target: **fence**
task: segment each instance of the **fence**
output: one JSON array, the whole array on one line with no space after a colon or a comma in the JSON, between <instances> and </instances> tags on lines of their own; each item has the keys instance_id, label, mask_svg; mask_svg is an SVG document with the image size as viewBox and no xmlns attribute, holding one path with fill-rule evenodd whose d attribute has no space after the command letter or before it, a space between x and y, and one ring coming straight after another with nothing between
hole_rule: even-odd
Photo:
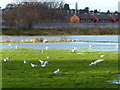
<instances>
[{"instance_id":1,"label":"fence","mask_svg":"<svg viewBox=\"0 0 120 90\"><path fill-rule=\"evenodd\" d=\"M103 28L118 29L119 27L119 23L33 23L32 25L32 29L45 29L60 28L76 28L80 29L85 28ZM28 23L21 23L17 24L12 24L14 25L13 28L22 29L27 29L28 27ZM6 28L10 28L10 25L8 24L3 24L3 26L1 27Z\"/></svg>"},{"instance_id":2,"label":"fence","mask_svg":"<svg viewBox=\"0 0 120 90\"><path fill-rule=\"evenodd\" d=\"M37 24L33 24L33 28L35 29L46 28L96 28L94 27L99 28L109 28L118 29L118 25L119 27L118 23L39 23Z\"/></svg>"}]
</instances>

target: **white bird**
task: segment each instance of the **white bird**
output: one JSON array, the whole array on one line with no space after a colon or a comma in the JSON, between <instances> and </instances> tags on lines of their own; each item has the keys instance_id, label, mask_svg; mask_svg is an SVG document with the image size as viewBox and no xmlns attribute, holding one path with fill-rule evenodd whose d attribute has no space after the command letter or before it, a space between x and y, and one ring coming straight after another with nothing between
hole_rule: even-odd
<instances>
[{"instance_id":1,"label":"white bird","mask_svg":"<svg viewBox=\"0 0 120 90\"><path fill-rule=\"evenodd\" d=\"M42 50L41 53L44 53L44 50Z\"/></svg>"},{"instance_id":2,"label":"white bird","mask_svg":"<svg viewBox=\"0 0 120 90\"><path fill-rule=\"evenodd\" d=\"M44 63L44 61L40 60L38 60L41 64L42 66Z\"/></svg>"},{"instance_id":3,"label":"white bird","mask_svg":"<svg viewBox=\"0 0 120 90\"><path fill-rule=\"evenodd\" d=\"M100 57L104 57L106 55L100 55Z\"/></svg>"},{"instance_id":4,"label":"white bird","mask_svg":"<svg viewBox=\"0 0 120 90\"><path fill-rule=\"evenodd\" d=\"M67 39L67 43L68 42L71 40Z\"/></svg>"},{"instance_id":5,"label":"white bird","mask_svg":"<svg viewBox=\"0 0 120 90\"><path fill-rule=\"evenodd\" d=\"M42 64L41 67L45 67L46 65L47 64Z\"/></svg>"},{"instance_id":6,"label":"white bird","mask_svg":"<svg viewBox=\"0 0 120 90\"><path fill-rule=\"evenodd\" d=\"M31 63L32 68L33 67L37 67L37 65Z\"/></svg>"},{"instance_id":7,"label":"white bird","mask_svg":"<svg viewBox=\"0 0 120 90\"><path fill-rule=\"evenodd\" d=\"M15 46L16 49L18 49L18 46Z\"/></svg>"},{"instance_id":8,"label":"white bird","mask_svg":"<svg viewBox=\"0 0 120 90\"><path fill-rule=\"evenodd\" d=\"M48 59L51 57L47 56L47 60Z\"/></svg>"},{"instance_id":9,"label":"white bird","mask_svg":"<svg viewBox=\"0 0 120 90\"><path fill-rule=\"evenodd\" d=\"M73 49L76 49L76 47L73 47Z\"/></svg>"},{"instance_id":10,"label":"white bird","mask_svg":"<svg viewBox=\"0 0 120 90\"><path fill-rule=\"evenodd\" d=\"M24 60L24 63L27 64L28 62Z\"/></svg>"},{"instance_id":11,"label":"white bird","mask_svg":"<svg viewBox=\"0 0 120 90\"><path fill-rule=\"evenodd\" d=\"M72 52L76 52L76 50L72 49Z\"/></svg>"},{"instance_id":12,"label":"white bird","mask_svg":"<svg viewBox=\"0 0 120 90\"><path fill-rule=\"evenodd\" d=\"M10 60L4 59L4 62L8 62Z\"/></svg>"},{"instance_id":13,"label":"white bird","mask_svg":"<svg viewBox=\"0 0 120 90\"><path fill-rule=\"evenodd\" d=\"M10 57L5 58L8 59L10 59Z\"/></svg>"},{"instance_id":14,"label":"white bird","mask_svg":"<svg viewBox=\"0 0 120 90\"><path fill-rule=\"evenodd\" d=\"M78 41L78 39L75 40Z\"/></svg>"},{"instance_id":15,"label":"white bird","mask_svg":"<svg viewBox=\"0 0 120 90\"><path fill-rule=\"evenodd\" d=\"M100 59L98 60L94 61L98 63L104 61L104 59Z\"/></svg>"},{"instance_id":16,"label":"white bird","mask_svg":"<svg viewBox=\"0 0 120 90\"><path fill-rule=\"evenodd\" d=\"M92 45L90 43L89 48L92 48Z\"/></svg>"},{"instance_id":17,"label":"white bird","mask_svg":"<svg viewBox=\"0 0 120 90\"><path fill-rule=\"evenodd\" d=\"M11 46L11 43L8 45Z\"/></svg>"},{"instance_id":18,"label":"white bird","mask_svg":"<svg viewBox=\"0 0 120 90\"><path fill-rule=\"evenodd\" d=\"M46 47L46 50L48 50L48 47Z\"/></svg>"},{"instance_id":19,"label":"white bird","mask_svg":"<svg viewBox=\"0 0 120 90\"><path fill-rule=\"evenodd\" d=\"M120 84L120 81L115 81L117 82L113 82L111 83Z\"/></svg>"},{"instance_id":20,"label":"white bird","mask_svg":"<svg viewBox=\"0 0 120 90\"><path fill-rule=\"evenodd\" d=\"M100 59L98 60L97 60L93 62L92 62L88 65L92 66L90 65L95 65L100 62L104 61L104 59Z\"/></svg>"},{"instance_id":21,"label":"white bird","mask_svg":"<svg viewBox=\"0 0 120 90\"><path fill-rule=\"evenodd\" d=\"M57 73L60 73L60 70L58 69L55 71L54 70L55 75Z\"/></svg>"},{"instance_id":22,"label":"white bird","mask_svg":"<svg viewBox=\"0 0 120 90\"><path fill-rule=\"evenodd\" d=\"M73 47L72 52L76 52L76 47Z\"/></svg>"},{"instance_id":23,"label":"white bird","mask_svg":"<svg viewBox=\"0 0 120 90\"><path fill-rule=\"evenodd\" d=\"M30 41L26 39L25 41Z\"/></svg>"},{"instance_id":24,"label":"white bird","mask_svg":"<svg viewBox=\"0 0 120 90\"><path fill-rule=\"evenodd\" d=\"M49 61L45 61L39 60L41 64L41 67L45 67L46 65L47 63L48 65Z\"/></svg>"},{"instance_id":25,"label":"white bird","mask_svg":"<svg viewBox=\"0 0 120 90\"><path fill-rule=\"evenodd\" d=\"M48 64L49 62L50 61L45 61L44 64Z\"/></svg>"},{"instance_id":26,"label":"white bird","mask_svg":"<svg viewBox=\"0 0 120 90\"><path fill-rule=\"evenodd\" d=\"M31 39L30 41L32 42L34 40Z\"/></svg>"},{"instance_id":27,"label":"white bird","mask_svg":"<svg viewBox=\"0 0 120 90\"><path fill-rule=\"evenodd\" d=\"M118 48L119 47L117 43L116 48Z\"/></svg>"},{"instance_id":28,"label":"white bird","mask_svg":"<svg viewBox=\"0 0 120 90\"><path fill-rule=\"evenodd\" d=\"M45 39L43 41L44 43L48 41L49 40Z\"/></svg>"},{"instance_id":29,"label":"white bird","mask_svg":"<svg viewBox=\"0 0 120 90\"><path fill-rule=\"evenodd\" d=\"M74 40L71 41L74 42Z\"/></svg>"},{"instance_id":30,"label":"white bird","mask_svg":"<svg viewBox=\"0 0 120 90\"><path fill-rule=\"evenodd\" d=\"M90 66L95 65L95 64L96 63L92 62L88 65Z\"/></svg>"},{"instance_id":31,"label":"white bird","mask_svg":"<svg viewBox=\"0 0 120 90\"><path fill-rule=\"evenodd\" d=\"M45 60L44 64L41 65L41 67L45 67L47 63L48 64L50 62L46 61Z\"/></svg>"}]
</instances>

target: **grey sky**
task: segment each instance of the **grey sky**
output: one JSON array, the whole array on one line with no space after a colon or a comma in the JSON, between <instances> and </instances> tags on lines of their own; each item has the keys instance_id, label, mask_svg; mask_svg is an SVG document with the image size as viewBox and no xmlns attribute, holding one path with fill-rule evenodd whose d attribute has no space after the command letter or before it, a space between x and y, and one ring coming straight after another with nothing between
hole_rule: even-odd
<instances>
[{"instance_id":1,"label":"grey sky","mask_svg":"<svg viewBox=\"0 0 120 90\"><path fill-rule=\"evenodd\" d=\"M92 10L97 9L101 11L107 11L109 9L111 11L118 11L118 3L120 0L62 0L64 1L69 4L70 4L70 7L71 9L75 8L75 3L78 2L78 8L80 9L84 9L85 7L89 7L91 11ZM13 2L15 0L0 0L0 2L3 2L1 3L0 4L0 6L3 8L5 8L6 4Z\"/></svg>"},{"instance_id":2,"label":"grey sky","mask_svg":"<svg viewBox=\"0 0 120 90\"><path fill-rule=\"evenodd\" d=\"M75 2L78 2L78 8L80 9L84 9L82 8L88 7L93 10L94 9L98 9L99 10L100 9L102 11L107 11L109 9L111 11L118 11L118 3L120 0L65 0L66 2L70 4L70 8L75 8Z\"/></svg>"}]
</instances>

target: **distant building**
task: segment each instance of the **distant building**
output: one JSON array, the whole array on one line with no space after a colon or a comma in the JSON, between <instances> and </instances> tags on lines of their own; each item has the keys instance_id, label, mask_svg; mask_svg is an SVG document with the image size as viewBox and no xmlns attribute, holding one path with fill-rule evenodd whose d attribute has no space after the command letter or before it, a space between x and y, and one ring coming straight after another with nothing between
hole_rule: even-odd
<instances>
[{"instance_id":1,"label":"distant building","mask_svg":"<svg viewBox=\"0 0 120 90\"><path fill-rule=\"evenodd\" d=\"M105 23L116 22L116 20L113 16L109 15L93 15L99 20L97 22L101 23Z\"/></svg>"},{"instance_id":2,"label":"distant building","mask_svg":"<svg viewBox=\"0 0 120 90\"><path fill-rule=\"evenodd\" d=\"M80 18L75 14L70 18L70 23L79 23L80 22Z\"/></svg>"},{"instance_id":3,"label":"distant building","mask_svg":"<svg viewBox=\"0 0 120 90\"><path fill-rule=\"evenodd\" d=\"M67 23L69 21L71 23L111 23L118 22L119 18L118 19L118 15L114 15L102 14L99 15L97 14L92 15L94 14L73 14L68 17L70 18L67 18Z\"/></svg>"},{"instance_id":4,"label":"distant building","mask_svg":"<svg viewBox=\"0 0 120 90\"><path fill-rule=\"evenodd\" d=\"M100 12L100 9L99 11L96 9L95 8L93 12L93 10L89 10L89 7L85 7L85 9L78 9L78 4L76 1L75 8L76 9L69 9L69 14L67 11L66 21L72 23L112 23L120 21L119 20L118 16L118 12L116 11L113 13L110 12L110 10L108 10L105 12ZM65 7L68 8L67 4L65 4ZM120 6L120 1L119 3L119 8Z\"/></svg>"},{"instance_id":5,"label":"distant building","mask_svg":"<svg viewBox=\"0 0 120 90\"><path fill-rule=\"evenodd\" d=\"M101 12L96 9L92 10L89 10L89 7L85 7L84 9L78 9L78 3L75 4L75 9L70 9L69 4L65 4L64 6L64 10L62 7L62 9L58 9L62 11L61 13L65 15L61 18L56 21L61 22L77 23L115 23L120 21L120 15L119 15L120 13L116 11L113 13L112 14L109 10L105 12ZM12 4L7 4L5 9L2 9L2 13L6 11L7 10L9 10L15 6ZM120 1L119 3L119 8L120 6Z\"/></svg>"}]
</instances>

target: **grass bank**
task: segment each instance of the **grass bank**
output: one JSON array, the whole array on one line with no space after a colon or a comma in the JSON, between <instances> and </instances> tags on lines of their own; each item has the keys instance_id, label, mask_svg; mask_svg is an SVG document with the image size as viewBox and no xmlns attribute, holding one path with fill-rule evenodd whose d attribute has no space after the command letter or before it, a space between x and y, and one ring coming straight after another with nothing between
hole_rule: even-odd
<instances>
[{"instance_id":1,"label":"grass bank","mask_svg":"<svg viewBox=\"0 0 120 90\"><path fill-rule=\"evenodd\" d=\"M60 28L58 29L56 28L54 29L47 29L33 30L16 30L6 29L2 30L2 33L0 34L5 35L31 35L29 36L38 35L116 35L120 34L118 33L118 29L111 29L107 28L103 29L99 28L99 29L90 28L82 29L68 29L62 28L64 29Z\"/></svg>"},{"instance_id":2,"label":"grass bank","mask_svg":"<svg viewBox=\"0 0 120 90\"><path fill-rule=\"evenodd\" d=\"M3 88L118 88L118 85L110 83L106 83L106 81L117 79L118 73L118 56L117 52L84 52L84 54L79 54L73 53L72 54L70 50L48 50L44 52L46 53L41 53L41 50L29 49L13 49L11 50L7 49L3 49L2 52L2 71L3 69L2 76L3 74L2 79ZM102 59L102 58L105 59L104 61L94 66L89 66L90 62L94 61L98 59ZM40 65L40 62L37 60L46 60L51 62L44 68L43 69ZM4 62L3 59L7 57L10 57L10 61L8 62ZM30 63L33 63L38 65L39 66L34 68L30 66ZM61 73L55 74L53 72L58 69L59 68ZM29 62L28 64L24 64L23 61L24 60L25 60ZM101 58L100 55L104 55L106 56ZM48 59L45 57L49 56L50 58Z\"/></svg>"}]
</instances>

